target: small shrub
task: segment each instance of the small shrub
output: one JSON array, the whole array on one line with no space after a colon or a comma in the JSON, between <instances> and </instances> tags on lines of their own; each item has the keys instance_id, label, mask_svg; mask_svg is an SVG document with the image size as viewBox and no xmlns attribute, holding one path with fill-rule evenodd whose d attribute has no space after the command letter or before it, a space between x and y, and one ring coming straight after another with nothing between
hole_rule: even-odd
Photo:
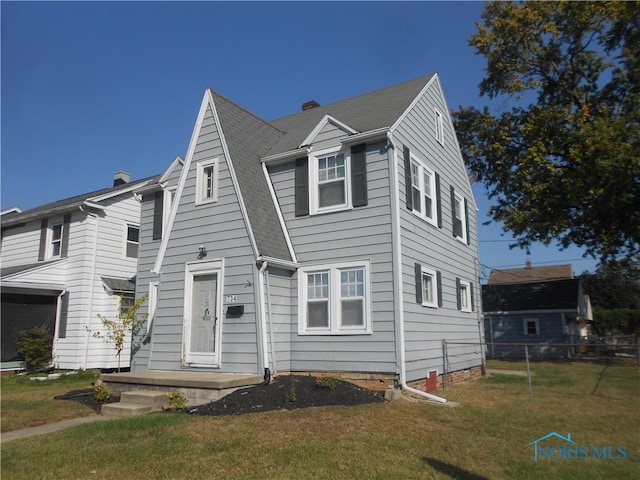
<instances>
[{"instance_id":1,"label":"small shrub","mask_svg":"<svg viewBox=\"0 0 640 480\"><path fill-rule=\"evenodd\" d=\"M105 383L98 379L93 385L94 394L95 398L98 402L106 402L111 396L109 389Z\"/></svg>"},{"instance_id":2,"label":"small shrub","mask_svg":"<svg viewBox=\"0 0 640 480\"><path fill-rule=\"evenodd\" d=\"M295 383L295 379L291 376L291 381L290 388L289 392L285 398L286 401L290 403L295 403L297 400L297 396Z\"/></svg>"},{"instance_id":3,"label":"small shrub","mask_svg":"<svg viewBox=\"0 0 640 480\"><path fill-rule=\"evenodd\" d=\"M322 388L325 388L333 392L334 391L336 390L341 380L337 377L333 376L327 376L320 378L320 379L318 383Z\"/></svg>"},{"instance_id":4,"label":"small shrub","mask_svg":"<svg viewBox=\"0 0 640 480\"><path fill-rule=\"evenodd\" d=\"M174 392L169 392L165 393L165 397L166 397L170 405L169 409L171 410L178 411L183 410L186 406L188 402L188 397L183 393L179 391Z\"/></svg>"},{"instance_id":5,"label":"small shrub","mask_svg":"<svg viewBox=\"0 0 640 480\"><path fill-rule=\"evenodd\" d=\"M51 362L51 354L52 340L47 330L40 327L37 327L19 332L18 337L18 352L24 361L27 372L31 373L46 370L49 366Z\"/></svg>"}]
</instances>

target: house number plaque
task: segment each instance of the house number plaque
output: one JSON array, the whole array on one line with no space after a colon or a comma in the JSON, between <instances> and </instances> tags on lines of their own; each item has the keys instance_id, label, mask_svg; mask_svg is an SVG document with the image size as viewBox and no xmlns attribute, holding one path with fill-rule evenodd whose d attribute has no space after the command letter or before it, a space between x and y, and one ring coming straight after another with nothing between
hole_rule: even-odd
<instances>
[{"instance_id":1,"label":"house number plaque","mask_svg":"<svg viewBox=\"0 0 640 480\"><path fill-rule=\"evenodd\" d=\"M227 295L225 298L225 303L236 303L237 301L237 295Z\"/></svg>"}]
</instances>

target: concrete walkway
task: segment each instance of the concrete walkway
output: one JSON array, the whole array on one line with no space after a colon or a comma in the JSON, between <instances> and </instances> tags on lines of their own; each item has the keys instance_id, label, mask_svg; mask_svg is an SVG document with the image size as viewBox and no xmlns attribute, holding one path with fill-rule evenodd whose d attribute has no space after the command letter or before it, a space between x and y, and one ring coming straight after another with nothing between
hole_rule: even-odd
<instances>
[{"instance_id":1,"label":"concrete walkway","mask_svg":"<svg viewBox=\"0 0 640 480\"><path fill-rule=\"evenodd\" d=\"M91 416L74 418L54 423L52 423L20 430L2 433L0 437L1 443L4 443L13 440L46 434L83 424L103 420L112 419L114 418L101 415L93 415Z\"/></svg>"}]
</instances>

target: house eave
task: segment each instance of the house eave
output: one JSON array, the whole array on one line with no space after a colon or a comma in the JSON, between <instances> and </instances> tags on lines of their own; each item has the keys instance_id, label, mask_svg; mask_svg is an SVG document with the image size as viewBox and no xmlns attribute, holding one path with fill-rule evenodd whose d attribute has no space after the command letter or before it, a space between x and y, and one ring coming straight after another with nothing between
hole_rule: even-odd
<instances>
[{"instance_id":1,"label":"house eave","mask_svg":"<svg viewBox=\"0 0 640 480\"><path fill-rule=\"evenodd\" d=\"M387 135L390 130L390 127L383 127L381 128L365 132L350 135L342 139L341 142L344 145L352 145L357 143L370 142L376 140L387 140Z\"/></svg>"},{"instance_id":2,"label":"house eave","mask_svg":"<svg viewBox=\"0 0 640 480\"><path fill-rule=\"evenodd\" d=\"M294 159L298 158L301 156L305 156L309 154L312 148L309 147L305 146L300 148L277 154L267 156L260 159L262 163L273 165L287 162Z\"/></svg>"},{"instance_id":3,"label":"house eave","mask_svg":"<svg viewBox=\"0 0 640 480\"><path fill-rule=\"evenodd\" d=\"M497 311L487 311L483 312L483 316L501 315L538 314L550 314L557 313L574 314L578 313L578 309L537 309L535 310L519 310Z\"/></svg>"},{"instance_id":4,"label":"house eave","mask_svg":"<svg viewBox=\"0 0 640 480\"><path fill-rule=\"evenodd\" d=\"M259 264L260 263L266 262L271 266L273 266L293 271L297 270L300 266L300 263L285 260L271 257L262 255L260 255L257 260Z\"/></svg>"}]
</instances>

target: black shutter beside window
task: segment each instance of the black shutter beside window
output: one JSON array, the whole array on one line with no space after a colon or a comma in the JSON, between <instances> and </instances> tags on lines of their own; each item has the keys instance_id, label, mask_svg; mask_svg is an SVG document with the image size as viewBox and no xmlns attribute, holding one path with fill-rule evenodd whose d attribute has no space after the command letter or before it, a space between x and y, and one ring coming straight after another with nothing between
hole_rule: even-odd
<instances>
[{"instance_id":1,"label":"black shutter beside window","mask_svg":"<svg viewBox=\"0 0 640 480\"><path fill-rule=\"evenodd\" d=\"M450 186L451 207L452 221L452 232L454 237L461 236L461 232L459 231L457 218L456 215L456 203L455 190L453 186Z\"/></svg>"},{"instance_id":2,"label":"black shutter beside window","mask_svg":"<svg viewBox=\"0 0 640 480\"><path fill-rule=\"evenodd\" d=\"M441 194L440 175L437 173L435 173L436 200L437 220L437 224L439 228L442 228L442 207Z\"/></svg>"},{"instance_id":3,"label":"black shutter beside window","mask_svg":"<svg viewBox=\"0 0 640 480\"><path fill-rule=\"evenodd\" d=\"M441 272L437 270L436 275L437 286L438 302L438 306L441 307L443 306L442 289L442 283Z\"/></svg>"},{"instance_id":4,"label":"black shutter beside window","mask_svg":"<svg viewBox=\"0 0 640 480\"><path fill-rule=\"evenodd\" d=\"M164 211L163 213L164 201L164 191L157 191L154 195L153 227L152 239L157 240L162 238L163 223L163 219Z\"/></svg>"},{"instance_id":5,"label":"black shutter beside window","mask_svg":"<svg viewBox=\"0 0 640 480\"><path fill-rule=\"evenodd\" d=\"M40 239L39 248L38 261L43 261L46 255L47 237L48 223L48 219L41 219Z\"/></svg>"},{"instance_id":6,"label":"black shutter beside window","mask_svg":"<svg viewBox=\"0 0 640 480\"><path fill-rule=\"evenodd\" d=\"M61 253L62 258L68 257L69 243L70 228L71 218L71 214L66 214L63 218L62 240Z\"/></svg>"},{"instance_id":7,"label":"black shutter beside window","mask_svg":"<svg viewBox=\"0 0 640 480\"><path fill-rule=\"evenodd\" d=\"M466 198L464 200L464 209L466 233L466 241L468 245L470 245L470 241L469 220L468 202Z\"/></svg>"},{"instance_id":8,"label":"black shutter beside window","mask_svg":"<svg viewBox=\"0 0 640 480\"><path fill-rule=\"evenodd\" d=\"M366 144L359 144L351 147L351 163L352 201L353 207L358 207L368 205L367 184L366 159Z\"/></svg>"},{"instance_id":9,"label":"black shutter beside window","mask_svg":"<svg viewBox=\"0 0 640 480\"><path fill-rule=\"evenodd\" d=\"M420 264L416 263L414 268L415 272L415 279L416 301L417 304L422 304L423 299L422 298L422 269Z\"/></svg>"},{"instance_id":10,"label":"black shutter beside window","mask_svg":"<svg viewBox=\"0 0 640 480\"><path fill-rule=\"evenodd\" d=\"M462 309L461 296L461 287L460 278L456 277L456 289L457 305L457 309L460 310Z\"/></svg>"},{"instance_id":11,"label":"black shutter beside window","mask_svg":"<svg viewBox=\"0 0 640 480\"><path fill-rule=\"evenodd\" d=\"M404 145L403 153L404 157L405 175L406 204L406 205L409 210L413 210L412 182L411 179L411 168L410 151L408 147Z\"/></svg>"},{"instance_id":12,"label":"black shutter beside window","mask_svg":"<svg viewBox=\"0 0 640 480\"><path fill-rule=\"evenodd\" d=\"M474 287L473 283L470 283L470 292L471 310L474 311L475 311L474 298Z\"/></svg>"},{"instance_id":13,"label":"black shutter beside window","mask_svg":"<svg viewBox=\"0 0 640 480\"><path fill-rule=\"evenodd\" d=\"M308 165L308 157L302 157L295 160L295 217L309 215L309 188Z\"/></svg>"}]
</instances>

